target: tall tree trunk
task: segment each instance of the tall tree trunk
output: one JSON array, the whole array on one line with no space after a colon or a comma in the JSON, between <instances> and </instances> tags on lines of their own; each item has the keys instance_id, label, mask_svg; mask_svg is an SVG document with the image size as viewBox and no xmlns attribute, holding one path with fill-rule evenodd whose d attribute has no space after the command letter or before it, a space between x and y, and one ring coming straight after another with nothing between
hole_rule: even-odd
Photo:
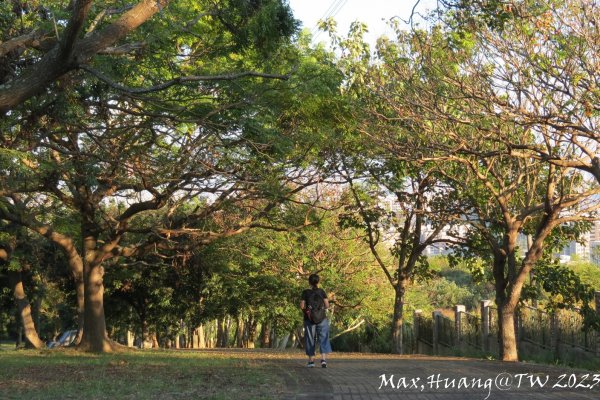
<instances>
[{"instance_id":1,"label":"tall tree trunk","mask_svg":"<svg viewBox=\"0 0 600 400\"><path fill-rule=\"evenodd\" d=\"M220 347L218 348L224 347L223 344L223 339L224 333L223 335L224 327L223 329L224 322L222 318L218 318L216 324L217 324L216 343L216 347Z\"/></svg>"},{"instance_id":2,"label":"tall tree trunk","mask_svg":"<svg viewBox=\"0 0 600 400\"><path fill-rule=\"evenodd\" d=\"M244 347L244 324L242 316L238 316L237 319L237 324L235 338L236 345L239 349Z\"/></svg>"},{"instance_id":3,"label":"tall tree trunk","mask_svg":"<svg viewBox=\"0 0 600 400\"><path fill-rule=\"evenodd\" d=\"M518 361L518 347L515 320L515 314L521 295L523 286L533 266L541 257L543 253L543 242L553 229L551 217L546 217L545 221L540 226L529 248L526 256L521 262L520 267L517 266L515 250L518 231L512 230L506 234L505 254L495 256L494 263L494 273L496 281L496 301L498 309L498 316L500 335L500 358L504 361ZM504 278L503 270L505 262L508 270L508 278Z\"/></svg>"},{"instance_id":4,"label":"tall tree trunk","mask_svg":"<svg viewBox=\"0 0 600 400\"><path fill-rule=\"evenodd\" d=\"M254 317L250 315L247 321L246 326L247 340L246 347L249 348L255 348L256 333L257 327L257 322Z\"/></svg>"},{"instance_id":5,"label":"tall tree trunk","mask_svg":"<svg viewBox=\"0 0 600 400\"><path fill-rule=\"evenodd\" d=\"M261 327L260 342L261 348L268 348L272 345L271 344L270 338L271 334L270 324L264 321Z\"/></svg>"},{"instance_id":6,"label":"tall tree trunk","mask_svg":"<svg viewBox=\"0 0 600 400\"><path fill-rule=\"evenodd\" d=\"M145 348L145 344L148 339L148 325L147 320L144 313L140 316L141 330L141 340L142 348Z\"/></svg>"},{"instance_id":7,"label":"tall tree trunk","mask_svg":"<svg viewBox=\"0 0 600 400\"><path fill-rule=\"evenodd\" d=\"M405 277L399 280L395 288L394 310L392 324L392 353L397 354L403 354L403 314L404 298L409 279Z\"/></svg>"},{"instance_id":8,"label":"tall tree trunk","mask_svg":"<svg viewBox=\"0 0 600 400\"><path fill-rule=\"evenodd\" d=\"M291 335L291 333L286 333L278 342L277 348L281 350L285 350L289 341L289 339Z\"/></svg>"},{"instance_id":9,"label":"tall tree trunk","mask_svg":"<svg viewBox=\"0 0 600 400\"><path fill-rule=\"evenodd\" d=\"M36 349L40 349L45 347L45 343L39 339L32 316L31 307L24 290L22 279L21 271L8 271L9 279L13 292L15 301L17 305L19 315L24 331L27 342Z\"/></svg>"},{"instance_id":10,"label":"tall tree trunk","mask_svg":"<svg viewBox=\"0 0 600 400\"><path fill-rule=\"evenodd\" d=\"M222 341L222 346L220 346L224 348L228 347L229 343L230 332L231 326L231 317L227 316L225 321L224 322L224 326L222 334L223 334Z\"/></svg>"},{"instance_id":11,"label":"tall tree trunk","mask_svg":"<svg viewBox=\"0 0 600 400\"><path fill-rule=\"evenodd\" d=\"M94 227L90 227L90 223L82 223L83 251L84 302L84 330L80 346L84 351L99 352L111 352L115 349L115 345L109 338L106 329L105 317L103 300L104 290L103 281L104 269L97 258L96 249L97 241Z\"/></svg>"},{"instance_id":12,"label":"tall tree trunk","mask_svg":"<svg viewBox=\"0 0 600 400\"><path fill-rule=\"evenodd\" d=\"M515 308L506 303L502 305L498 304L498 312L499 330L501 346L500 347L500 356L503 361L509 361L513 362L518 361L518 350L516 334L515 319Z\"/></svg>"},{"instance_id":13,"label":"tall tree trunk","mask_svg":"<svg viewBox=\"0 0 600 400\"><path fill-rule=\"evenodd\" d=\"M113 351L113 344L109 338L106 329L103 299L104 290L102 277L104 273L103 268L99 265L91 265L88 268L84 267L84 298L85 302L84 315L84 329L82 339L80 345L82 349L94 352L109 352Z\"/></svg>"},{"instance_id":14,"label":"tall tree trunk","mask_svg":"<svg viewBox=\"0 0 600 400\"><path fill-rule=\"evenodd\" d=\"M278 343L277 330L277 324L275 323L274 322L271 326L269 339L270 341L270 348L277 348Z\"/></svg>"},{"instance_id":15,"label":"tall tree trunk","mask_svg":"<svg viewBox=\"0 0 600 400\"><path fill-rule=\"evenodd\" d=\"M202 349L207 347L206 344L205 332L203 324L200 324L197 329L198 333L198 346L201 350Z\"/></svg>"}]
</instances>

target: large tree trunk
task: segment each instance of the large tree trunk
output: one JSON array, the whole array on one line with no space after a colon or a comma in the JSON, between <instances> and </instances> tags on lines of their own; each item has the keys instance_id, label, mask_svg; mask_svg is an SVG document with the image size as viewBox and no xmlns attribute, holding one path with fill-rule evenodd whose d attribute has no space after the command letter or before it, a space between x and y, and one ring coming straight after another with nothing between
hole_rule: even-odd
<instances>
[{"instance_id":1,"label":"large tree trunk","mask_svg":"<svg viewBox=\"0 0 600 400\"><path fill-rule=\"evenodd\" d=\"M45 348L45 343L39 339L32 316L31 307L25 293L22 281L21 271L9 271L9 280L14 294L14 298L18 308L18 312L24 329L26 339L30 345L37 349Z\"/></svg>"},{"instance_id":2,"label":"large tree trunk","mask_svg":"<svg viewBox=\"0 0 600 400\"><path fill-rule=\"evenodd\" d=\"M222 318L218 318L216 324L217 324L216 341L216 347L224 347L223 344L223 340L224 322Z\"/></svg>"},{"instance_id":3,"label":"large tree trunk","mask_svg":"<svg viewBox=\"0 0 600 400\"><path fill-rule=\"evenodd\" d=\"M551 232L553 227L551 218L547 217L536 233L536 238L532 241L526 256L518 268L515 254L517 234L516 230L507 233L505 251L504 255L496 254L494 262L494 272L496 283L496 301L498 309L498 313L500 344L500 358L504 361L518 361L518 346L515 321L515 312L521 296L523 286L534 264L541 258L544 240ZM504 277L504 266L506 262L509 277Z\"/></svg>"},{"instance_id":4,"label":"large tree trunk","mask_svg":"<svg viewBox=\"0 0 600 400\"><path fill-rule=\"evenodd\" d=\"M115 345L109 338L107 334L103 301L104 290L103 281L104 270L100 263L96 258L96 248L97 240L94 234L94 229L89 227L89 223L84 223L82 229L84 245L83 263L84 291L84 330L80 346L80 348L86 351L97 352L111 352L115 349Z\"/></svg>"},{"instance_id":5,"label":"large tree trunk","mask_svg":"<svg viewBox=\"0 0 600 400\"><path fill-rule=\"evenodd\" d=\"M84 329L80 347L85 350L95 352L110 352L114 350L113 345L106 331L106 327L103 300L104 289L103 284L103 268L97 264L84 269L84 288L85 292Z\"/></svg>"},{"instance_id":6,"label":"large tree trunk","mask_svg":"<svg viewBox=\"0 0 600 400\"><path fill-rule=\"evenodd\" d=\"M207 347L206 345L206 341L205 332L203 324L200 324L197 329L198 335L198 347L201 349L203 349Z\"/></svg>"},{"instance_id":7,"label":"large tree trunk","mask_svg":"<svg viewBox=\"0 0 600 400\"><path fill-rule=\"evenodd\" d=\"M221 342L222 346L220 347L227 348L229 345L229 341L231 325L231 317L227 316L225 321L224 319L224 326L222 334Z\"/></svg>"},{"instance_id":8,"label":"large tree trunk","mask_svg":"<svg viewBox=\"0 0 600 400\"><path fill-rule=\"evenodd\" d=\"M494 249L494 258L493 271L496 294L496 303L498 310L498 333L500 342L499 351L499 356L502 361L518 361L518 346L515 329L515 318L514 314L517 306L520 295L520 287L515 291L514 285L519 276L518 272L516 256L515 252L518 234L518 227L512 226L509 227L504 236L504 241L501 247Z\"/></svg>"},{"instance_id":9,"label":"large tree trunk","mask_svg":"<svg viewBox=\"0 0 600 400\"><path fill-rule=\"evenodd\" d=\"M392 324L392 353L397 354L403 354L403 317L404 295L409 282L408 278L404 278L398 282L395 288L395 293L394 310Z\"/></svg>"},{"instance_id":10,"label":"large tree trunk","mask_svg":"<svg viewBox=\"0 0 600 400\"><path fill-rule=\"evenodd\" d=\"M513 307L509 304L504 304L502 305L498 304L498 318L499 324L500 346L500 356L502 361L509 361L514 362L518 361L518 351L515 321L515 307Z\"/></svg>"},{"instance_id":11,"label":"large tree trunk","mask_svg":"<svg viewBox=\"0 0 600 400\"><path fill-rule=\"evenodd\" d=\"M241 315L237 317L236 326L236 330L235 339L236 347L241 348L245 347L244 346L244 325L243 318Z\"/></svg>"},{"instance_id":12,"label":"large tree trunk","mask_svg":"<svg viewBox=\"0 0 600 400\"><path fill-rule=\"evenodd\" d=\"M261 348L270 348L271 346L271 339L270 341L271 331L270 324L267 322L263 322L261 327L260 340L260 344Z\"/></svg>"}]
</instances>

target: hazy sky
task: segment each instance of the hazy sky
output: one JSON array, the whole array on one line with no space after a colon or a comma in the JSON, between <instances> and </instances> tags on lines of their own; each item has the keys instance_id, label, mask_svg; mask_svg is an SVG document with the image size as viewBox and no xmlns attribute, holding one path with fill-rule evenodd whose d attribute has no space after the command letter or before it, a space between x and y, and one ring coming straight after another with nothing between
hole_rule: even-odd
<instances>
[{"instance_id":1,"label":"hazy sky","mask_svg":"<svg viewBox=\"0 0 600 400\"><path fill-rule=\"evenodd\" d=\"M395 16L407 21L410 16L411 11L417 0L288 0L294 12L295 17L303 22L303 26L311 30L318 41L327 41L327 36L323 33L319 34L316 25L317 21L326 16L332 16L338 22L338 33L345 35L350 24L357 20L366 23L369 29L368 41L374 42L376 38L383 34L391 36L391 31L387 26L385 20ZM435 7L436 0L420 0L418 10L422 11Z\"/></svg>"}]
</instances>

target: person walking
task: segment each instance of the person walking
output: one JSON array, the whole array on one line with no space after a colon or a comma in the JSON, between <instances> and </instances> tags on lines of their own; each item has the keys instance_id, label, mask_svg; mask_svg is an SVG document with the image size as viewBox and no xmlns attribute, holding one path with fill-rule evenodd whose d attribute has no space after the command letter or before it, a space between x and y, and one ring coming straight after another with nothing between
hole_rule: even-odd
<instances>
[{"instance_id":1,"label":"person walking","mask_svg":"<svg viewBox=\"0 0 600 400\"><path fill-rule=\"evenodd\" d=\"M329 339L329 322L326 316L326 311L329 307L329 303L326 292L319 287L320 277L316 274L311 274L308 279L310 288L303 291L300 306L304 314L305 353L309 358L307 367L311 368L315 366L315 353L317 340L319 341L321 357L321 368L327 368L327 355L332 352L331 345Z\"/></svg>"}]
</instances>

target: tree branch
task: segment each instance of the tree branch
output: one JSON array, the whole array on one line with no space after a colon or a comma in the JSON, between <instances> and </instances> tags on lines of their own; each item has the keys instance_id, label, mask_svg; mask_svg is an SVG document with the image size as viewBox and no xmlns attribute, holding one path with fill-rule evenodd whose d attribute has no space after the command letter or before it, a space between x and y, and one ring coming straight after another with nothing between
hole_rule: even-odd
<instances>
[{"instance_id":1,"label":"tree branch","mask_svg":"<svg viewBox=\"0 0 600 400\"><path fill-rule=\"evenodd\" d=\"M31 32L9 40L0 44L0 57L4 57L9 53L23 47L35 47L36 43L47 33L42 31L38 30Z\"/></svg>"},{"instance_id":2,"label":"tree branch","mask_svg":"<svg viewBox=\"0 0 600 400\"><path fill-rule=\"evenodd\" d=\"M192 76L185 76L172 79L161 84L145 88L132 88L121 85L115 82L99 71L87 65L80 65L79 68L93 75L100 80L116 90L130 94L142 94L160 91L175 85L183 84L192 82L213 81L223 81L234 80L249 77L257 77L271 79L288 80L290 75L269 74L251 71L216 75Z\"/></svg>"},{"instance_id":3,"label":"tree branch","mask_svg":"<svg viewBox=\"0 0 600 400\"><path fill-rule=\"evenodd\" d=\"M103 29L95 32L82 39L76 40L88 11L87 6L92 2L83 0L77 3L63 39L51 50L44 55L41 60L25 70L21 75L5 83L0 86L0 114L5 113L41 91L61 76L88 61L102 50L121 40L130 32L136 29L168 4L170 0L145 0L141 1L117 20Z\"/></svg>"}]
</instances>

